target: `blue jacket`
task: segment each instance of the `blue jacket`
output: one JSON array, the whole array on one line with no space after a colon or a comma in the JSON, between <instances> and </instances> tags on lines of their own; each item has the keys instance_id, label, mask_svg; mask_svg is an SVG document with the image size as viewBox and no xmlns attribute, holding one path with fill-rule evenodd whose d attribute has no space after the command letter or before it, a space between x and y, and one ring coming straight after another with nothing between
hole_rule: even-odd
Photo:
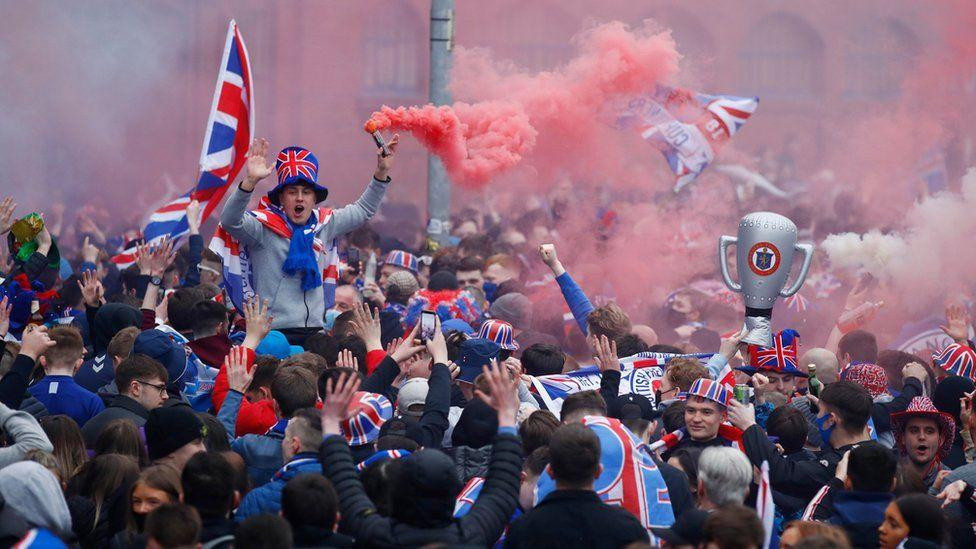
<instances>
[{"instance_id":1,"label":"blue jacket","mask_svg":"<svg viewBox=\"0 0 976 549\"><path fill-rule=\"evenodd\" d=\"M85 361L75 375L75 381L78 385L87 390L92 392L96 392L109 383L114 383L114 364L112 358L103 353L89 360Z\"/></svg>"},{"instance_id":2,"label":"blue jacket","mask_svg":"<svg viewBox=\"0 0 976 549\"><path fill-rule=\"evenodd\" d=\"M271 481L249 492L242 501L235 514L235 521L240 522L251 516L264 513L277 515L281 508L282 491L287 482L298 475L308 473L322 475L322 468L318 458L317 452L302 452L295 455L291 460L275 473Z\"/></svg>"},{"instance_id":3,"label":"blue jacket","mask_svg":"<svg viewBox=\"0 0 976 549\"><path fill-rule=\"evenodd\" d=\"M222 405L217 417L227 431L231 449L243 457L249 476L256 487L266 484L283 465L282 450L281 446L284 435L285 420L281 420L264 435L248 434L237 438L233 437L238 413L243 395L236 391L230 389Z\"/></svg>"},{"instance_id":4,"label":"blue jacket","mask_svg":"<svg viewBox=\"0 0 976 549\"><path fill-rule=\"evenodd\" d=\"M48 375L34 385L28 388L31 395L44 404L51 415L62 414L70 417L81 427L105 408L102 399L92 392L78 385L70 375Z\"/></svg>"},{"instance_id":5,"label":"blue jacket","mask_svg":"<svg viewBox=\"0 0 976 549\"><path fill-rule=\"evenodd\" d=\"M588 335L587 319L589 315L595 308L589 300L581 288L569 274L565 272L555 279L559 286L565 300L577 323L584 335Z\"/></svg>"}]
</instances>

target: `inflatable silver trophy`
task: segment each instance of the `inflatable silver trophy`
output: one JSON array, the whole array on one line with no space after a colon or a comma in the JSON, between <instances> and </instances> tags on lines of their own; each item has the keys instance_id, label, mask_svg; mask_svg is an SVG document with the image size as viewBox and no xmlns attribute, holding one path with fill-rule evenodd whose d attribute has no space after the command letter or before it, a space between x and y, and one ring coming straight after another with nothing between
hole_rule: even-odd
<instances>
[{"instance_id":1,"label":"inflatable silver trophy","mask_svg":"<svg viewBox=\"0 0 976 549\"><path fill-rule=\"evenodd\" d=\"M805 279L811 262L813 251L812 244L797 244L797 227L791 220L779 214L768 212L753 212L740 219L737 237L722 235L719 241L719 261L724 282L731 291L743 294L745 305L745 326L748 332L743 341L747 343L768 347L772 346L771 314L776 298L792 296L799 290ZM736 260L739 283L735 283L730 277L727 262L727 247L732 244L736 244ZM787 280L793 264L794 252L802 252L804 256L802 265L795 281L787 288Z\"/></svg>"}]
</instances>

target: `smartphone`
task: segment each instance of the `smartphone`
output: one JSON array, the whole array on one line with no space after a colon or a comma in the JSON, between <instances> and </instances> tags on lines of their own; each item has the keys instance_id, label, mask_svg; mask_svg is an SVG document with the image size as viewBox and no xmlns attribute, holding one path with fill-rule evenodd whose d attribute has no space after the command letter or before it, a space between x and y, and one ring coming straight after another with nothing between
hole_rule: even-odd
<instances>
[{"instance_id":1,"label":"smartphone","mask_svg":"<svg viewBox=\"0 0 976 549\"><path fill-rule=\"evenodd\" d=\"M435 336L436 326L436 313L429 311L424 310L421 315L421 322L420 333L422 342L426 342L430 340Z\"/></svg>"},{"instance_id":2,"label":"smartphone","mask_svg":"<svg viewBox=\"0 0 976 549\"><path fill-rule=\"evenodd\" d=\"M354 269L358 270L360 261L360 252L358 248L347 248L347 265Z\"/></svg>"}]
</instances>

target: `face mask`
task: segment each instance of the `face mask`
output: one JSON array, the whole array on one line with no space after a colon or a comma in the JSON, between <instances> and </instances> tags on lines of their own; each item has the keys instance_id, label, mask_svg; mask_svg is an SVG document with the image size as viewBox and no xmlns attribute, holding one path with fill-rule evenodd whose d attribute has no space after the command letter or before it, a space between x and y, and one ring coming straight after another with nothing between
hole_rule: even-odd
<instances>
[{"instance_id":1,"label":"face mask","mask_svg":"<svg viewBox=\"0 0 976 549\"><path fill-rule=\"evenodd\" d=\"M815 422L823 442L826 447L830 447L830 437L836 425L834 424L827 428L823 425L830 419L830 414L824 414L826 415L815 418Z\"/></svg>"},{"instance_id":2,"label":"face mask","mask_svg":"<svg viewBox=\"0 0 976 549\"><path fill-rule=\"evenodd\" d=\"M145 521L147 516L146 514L133 513L133 518L137 528L138 532L143 532L144 530Z\"/></svg>"},{"instance_id":3,"label":"face mask","mask_svg":"<svg viewBox=\"0 0 976 549\"><path fill-rule=\"evenodd\" d=\"M486 281L485 280L482 287L487 301L493 302L498 288L498 284Z\"/></svg>"}]
</instances>

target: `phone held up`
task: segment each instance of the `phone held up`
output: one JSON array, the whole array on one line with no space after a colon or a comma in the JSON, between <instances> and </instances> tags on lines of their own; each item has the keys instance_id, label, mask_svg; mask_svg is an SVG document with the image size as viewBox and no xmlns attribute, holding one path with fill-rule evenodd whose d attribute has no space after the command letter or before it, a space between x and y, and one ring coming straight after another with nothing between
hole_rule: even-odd
<instances>
[{"instance_id":1,"label":"phone held up","mask_svg":"<svg viewBox=\"0 0 976 549\"><path fill-rule=\"evenodd\" d=\"M425 343L430 340L435 336L436 326L436 314L432 311L425 311L427 310L421 312L421 323L420 332L421 340Z\"/></svg>"}]
</instances>

